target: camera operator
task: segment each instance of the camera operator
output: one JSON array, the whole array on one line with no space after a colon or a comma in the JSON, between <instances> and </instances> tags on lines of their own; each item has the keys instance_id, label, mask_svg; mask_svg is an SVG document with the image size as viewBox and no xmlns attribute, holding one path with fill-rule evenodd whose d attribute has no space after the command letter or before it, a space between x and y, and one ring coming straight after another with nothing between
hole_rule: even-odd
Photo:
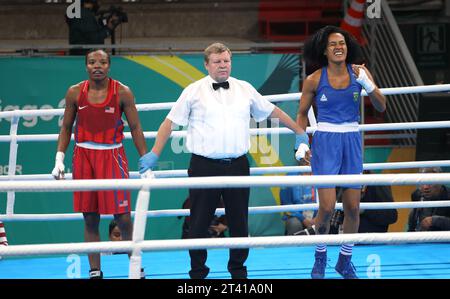
<instances>
[{"instance_id":1,"label":"camera operator","mask_svg":"<svg viewBox=\"0 0 450 299\"><path fill-rule=\"evenodd\" d=\"M94 44L92 45L104 44L104 40L112 34L115 28L120 23L116 15L112 15L102 23L97 20L96 15L100 6L96 0L81 0L81 18L66 18L66 21L69 27L69 45L85 45ZM85 55L89 49L73 48L68 52L72 55Z\"/></svg>"}]
</instances>

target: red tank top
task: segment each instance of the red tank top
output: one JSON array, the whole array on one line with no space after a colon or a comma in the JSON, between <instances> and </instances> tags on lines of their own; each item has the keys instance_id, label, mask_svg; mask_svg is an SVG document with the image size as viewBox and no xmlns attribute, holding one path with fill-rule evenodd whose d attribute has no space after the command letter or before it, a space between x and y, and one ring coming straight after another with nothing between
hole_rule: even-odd
<instances>
[{"instance_id":1,"label":"red tank top","mask_svg":"<svg viewBox=\"0 0 450 299\"><path fill-rule=\"evenodd\" d=\"M96 104L90 103L87 98L89 87L89 81L87 80L82 83L81 91L78 98L78 103L75 130L75 140L77 143L86 142L92 142L104 144L114 144L121 143L124 137L123 132L124 127L121 117L123 112L120 106L119 95L119 82L110 78L108 85L108 90L106 98L102 103Z\"/></svg>"}]
</instances>

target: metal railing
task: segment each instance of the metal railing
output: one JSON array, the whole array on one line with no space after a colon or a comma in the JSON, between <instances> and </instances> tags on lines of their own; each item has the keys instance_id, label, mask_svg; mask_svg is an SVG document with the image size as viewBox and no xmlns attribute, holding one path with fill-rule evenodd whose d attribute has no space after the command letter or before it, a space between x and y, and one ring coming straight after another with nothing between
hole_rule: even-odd
<instances>
[{"instance_id":1,"label":"metal railing","mask_svg":"<svg viewBox=\"0 0 450 299\"><path fill-rule=\"evenodd\" d=\"M368 43L363 48L364 55L377 84L384 87L423 85L423 81L398 26L387 1L381 0L381 18L367 19L363 27L363 34ZM415 122L418 118L418 106L420 94L402 94L389 97L388 106L386 113L386 122ZM402 138L391 139L395 145L413 146L416 144L416 130L404 130L398 132Z\"/></svg>"}]
</instances>

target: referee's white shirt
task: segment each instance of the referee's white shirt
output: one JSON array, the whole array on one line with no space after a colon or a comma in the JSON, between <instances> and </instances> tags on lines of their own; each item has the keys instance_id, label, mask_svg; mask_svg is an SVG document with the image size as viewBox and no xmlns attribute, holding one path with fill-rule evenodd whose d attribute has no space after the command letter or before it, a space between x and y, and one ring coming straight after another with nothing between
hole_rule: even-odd
<instances>
[{"instance_id":1,"label":"referee's white shirt","mask_svg":"<svg viewBox=\"0 0 450 299\"><path fill-rule=\"evenodd\" d=\"M210 76L206 77L195 82L186 87L169 113L167 117L174 123L181 126L187 126L186 148L193 154L215 159L230 158L235 158L247 153L250 147L250 116L259 122L267 118L272 112L275 106L263 97L252 85L247 82L230 77L228 81L230 86L228 90L221 88L214 90L212 86L213 80Z\"/></svg>"}]
</instances>

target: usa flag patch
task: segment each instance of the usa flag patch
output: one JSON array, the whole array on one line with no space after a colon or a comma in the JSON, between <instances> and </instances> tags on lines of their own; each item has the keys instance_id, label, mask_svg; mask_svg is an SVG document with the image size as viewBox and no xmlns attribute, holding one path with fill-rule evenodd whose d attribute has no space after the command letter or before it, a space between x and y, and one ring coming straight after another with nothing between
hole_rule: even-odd
<instances>
[{"instance_id":1,"label":"usa flag patch","mask_svg":"<svg viewBox=\"0 0 450 299\"><path fill-rule=\"evenodd\" d=\"M105 107L105 113L114 113L115 112L115 108L113 107Z\"/></svg>"},{"instance_id":2,"label":"usa flag patch","mask_svg":"<svg viewBox=\"0 0 450 299\"><path fill-rule=\"evenodd\" d=\"M120 202L119 207L127 207L128 205L128 200L124 200Z\"/></svg>"}]
</instances>

